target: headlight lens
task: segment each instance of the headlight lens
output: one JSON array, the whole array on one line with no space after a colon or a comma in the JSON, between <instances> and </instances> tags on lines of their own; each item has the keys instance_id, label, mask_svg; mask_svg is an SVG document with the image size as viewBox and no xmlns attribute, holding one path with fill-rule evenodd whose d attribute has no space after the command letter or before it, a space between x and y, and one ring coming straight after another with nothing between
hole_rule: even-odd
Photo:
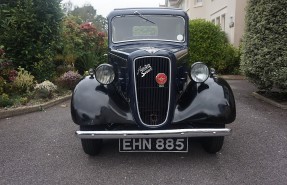
<instances>
[{"instance_id":1,"label":"headlight lens","mask_svg":"<svg viewBox=\"0 0 287 185\"><path fill-rule=\"evenodd\" d=\"M115 75L115 73L112 66L108 64L100 64L102 65L98 66L95 72L95 75L98 82L104 85L106 85L110 84L114 81Z\"/></svg>"},{"instance_id":2,"label":"headlight lens","mask_svg":"<svg viewBox=\"0 0 287 185\"><path fill-rule=\"evenodd\" d=\"M195 82L199 82L199 83L203 82L207 80L209 76L209 71L208 67L204 64L200 62L196 62L198 63L194 63L191 68L191 77Z\"/></svg>"}]
</instances>

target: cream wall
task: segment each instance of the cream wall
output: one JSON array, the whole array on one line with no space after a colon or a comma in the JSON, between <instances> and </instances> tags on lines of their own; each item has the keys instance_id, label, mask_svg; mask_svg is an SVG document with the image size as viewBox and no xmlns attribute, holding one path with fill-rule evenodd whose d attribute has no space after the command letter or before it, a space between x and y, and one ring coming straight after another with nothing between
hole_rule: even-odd
<instances>
[{"instance_id":1,"label":"cream wall","mask_svg":"<svg viewBox=\"0 0 287 185\"><path fill-rule=\"evenodd\" d=\"M245 9L248 0L202 0L203 3L195 4L196 0L177 0L178 4L174 5L173 7L181 8L188 13L190 19L195 19L200 18L205 19L209 21L214 21L215 24L219 24L224 32L225 31L227 35L230 42L231 43L236 46L239 46L240 41L244 32L244 25ZM167 4L170 6L170 3Z\"/></svg>"},{"instance_id":2,"label":"cream wall","mask_svg":"<svg viewBox=\"0 0 287 185\"><path fill-rule=\"evenodd\" d=\"M249 0L237 0L236 3L235 21L235 23L236 23L234 28L235 28L234 44L237 46L241 45L240 44L240 42L244 33L245 27L245 9L247 5L248 1Z\"/></svg>"}]
</instances>

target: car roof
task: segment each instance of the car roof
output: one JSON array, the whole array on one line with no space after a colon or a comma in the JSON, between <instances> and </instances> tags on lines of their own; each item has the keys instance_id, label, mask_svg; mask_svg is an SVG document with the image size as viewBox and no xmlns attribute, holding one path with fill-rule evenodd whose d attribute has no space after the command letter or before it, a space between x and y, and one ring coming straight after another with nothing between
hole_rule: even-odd
<instances>
[{"instance_id":1,"label":"car roof","mask_svg":"<svg viewBox=\"0 0 287 185\"><path fill-rule=\"evenodd\" d=\"M186 12L181 9L177 8L158 7L157 7L149 7L145 8L123 8L115 9L108 15L108 19L109 19L115 16L126 15L133 15L136 11L143 15L147 14L170 15L177 15L185 17L187 16Z\"/></svg>"}]
</instances>

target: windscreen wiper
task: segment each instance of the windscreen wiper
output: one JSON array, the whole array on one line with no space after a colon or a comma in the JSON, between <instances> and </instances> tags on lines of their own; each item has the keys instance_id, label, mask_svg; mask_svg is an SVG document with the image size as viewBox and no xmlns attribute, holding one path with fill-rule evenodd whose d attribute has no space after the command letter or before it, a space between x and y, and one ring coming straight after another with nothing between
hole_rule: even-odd
<instances>
[{"instance_id":1,"label":"windscreen wiper","mask_svg":"<svg viewBox=\"0 0 287 185\"><path fill-rule=\"evenodd\" d=\"M134 14L139 16L141 18L147 21L148 22L152 23L153 24L157 24L152 21L146 18L137 11L135 11Z\"/></svg>"}]
</instances>

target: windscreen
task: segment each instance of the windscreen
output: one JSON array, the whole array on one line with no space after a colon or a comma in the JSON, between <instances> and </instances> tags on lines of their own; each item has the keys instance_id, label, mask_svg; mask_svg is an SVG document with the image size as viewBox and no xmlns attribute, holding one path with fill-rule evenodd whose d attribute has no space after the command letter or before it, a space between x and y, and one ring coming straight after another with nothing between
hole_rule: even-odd
<instances>
[{"instance_id":1,"label":"windscreen","mask_svg":"<svg viewBox=\"0 0 287 185\"><path fill-rule=\"evenodd\" d=\"M144 15L138 14L140 15L135 15L119 16L112 18L112 40L114 43L123 42L142 40L159 40L179 42L185 42L185 21L183 17L177 16L153 15Z\"/></svg>"}]
</instances>

